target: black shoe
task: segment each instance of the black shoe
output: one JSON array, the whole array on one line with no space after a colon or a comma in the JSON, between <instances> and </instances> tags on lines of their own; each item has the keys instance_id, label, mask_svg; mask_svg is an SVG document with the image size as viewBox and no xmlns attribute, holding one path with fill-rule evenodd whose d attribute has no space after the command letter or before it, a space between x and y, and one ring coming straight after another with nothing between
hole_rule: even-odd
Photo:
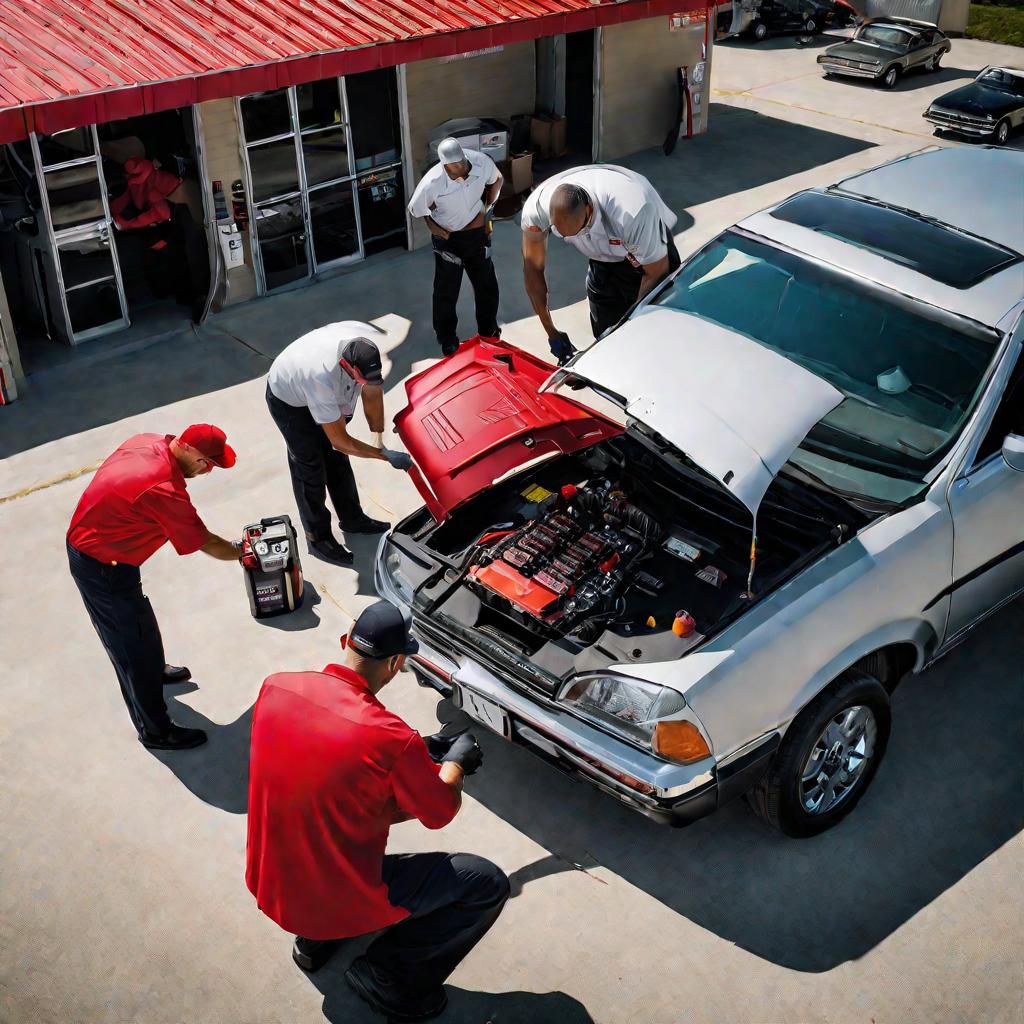
<instances>
[{"instance_id":1,"label":"black shoe","mask_svg":"<svg viewBox=\"0 0 1024 1024\"><path fill-rule=\"evenodd\" d=\"M163 674L163 685L169 685L176 684L185 682L191 679L191 673L188 667L180 666L174 666L165 664Z\"/></svg>"},{"instance_id":2,"label":"black shoe","mask_svg":"<svg viewBox=\"0 0 1024 1024\"><path fill-rule=\"evenodd\" d=\"M339 940L312 940L297 935L293 944L292 955L293 961L303 970L310 973L319 970L331 956L339 944Z\"/></svg>"},{"instance_id":3,"label":"black shoe","mask_svg":"<svg viewBox=\"0 0 1024 1024\"><path fill-rule=\"evenodd\" d=\"M314 556L324 561L341 566L349 566L353 564L353 553L332 537L308 542L308 551Z\"/></svg>"},{"instance_id":4,"label":"black shoe","mask_svg":"<svg viewBox=\"0 0 1024 1024\"><path fill-rule=\"evenodd\" d=\"M390 522L376 520L363 513L358 517L340 522L340 527L345 534L360 534L373 535L387 532L391 526Z\"/></svg>"},{"instance_id":5,"label":"black shoe","mask_svg":"<svg viewBox=\"0 0 1024 1024\"><path fill-rule=\"evenodd\" d=\"M207 734L203 729L183 727L172 722L167 732L161 735L155 735L144 731L139 734L139 740L146 748L160 750L175 750L195 748L207 742Z\"/></svg>"},{"instance_id":6,"label":"black shoe","mask_svg":"<svg viewBox=\"0 0 1024 1024\"><path fill-rule=\"evenodd\" d=\"M345 974L345 979L352 990L374 1010L397 1024L429 1020L440 1015L447 1006L448 998L443 986L423 997L411 997L401 991L393 978L371 965L364 955L355 959Z\"/></svg>"},{"instance_id":7,"label":"black shoe","mask_svg":"<svg viewBox=\"0 0 1024 1024\"><path fill-rule=\"evenodd\" d=\"M455 341L454 342L442 343L441 345L442 355L446 358L454 354L459 349L459 342Z\"/></svg>"}]
</instances>

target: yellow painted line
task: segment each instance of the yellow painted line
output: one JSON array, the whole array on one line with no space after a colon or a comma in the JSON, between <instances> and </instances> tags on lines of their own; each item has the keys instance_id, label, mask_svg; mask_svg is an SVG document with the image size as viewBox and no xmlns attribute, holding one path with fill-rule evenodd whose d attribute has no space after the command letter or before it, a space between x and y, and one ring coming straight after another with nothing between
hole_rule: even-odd
<instances>
[{"instance_id":1,"label":"yellow painted line","mask_svg":"<svg viewBox=\"0 0 1024 1024\"><path fill-rule=\"evenodd\" d=\"M18 500L38 491L46 489L61 483L66 482L96 471L102 463L101 460L94 463L69 472L49 480L34 484L8 495L0 496L0 504L11 502Z\"/></svg>"}]
</instances>

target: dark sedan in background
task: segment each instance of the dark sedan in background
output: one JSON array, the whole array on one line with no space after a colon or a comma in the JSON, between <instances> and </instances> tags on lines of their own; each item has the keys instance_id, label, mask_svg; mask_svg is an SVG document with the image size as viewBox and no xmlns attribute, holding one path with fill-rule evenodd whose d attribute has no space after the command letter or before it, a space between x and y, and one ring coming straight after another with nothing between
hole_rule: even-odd
<instances>
[{"instance_id":1,"label":"dark sedan in background","mask_svg":"<svg viewBox=\"0 0 1024 1024\"><path fill-rule=\"evenodd\" d=\"M1024 125L1024 69L1003 67L987 67L968 85L956 89L938 98L928 107L923 116L940 130L946 130L982 138L997 145L1004 145L1012 131Z\"/></svg>"},{"instance_id":2,"label":"dark sedan in background","mask_svg":"<svg viewBox=\"0 0 1024 1024\"><path fill-rule=\"evenodd\" d=\"M951 47L948 37L933 25L894 18L874 20L862 25L851 39L831 46L816 59L826 76L832 75L868 78L885 88L893 88L903 74L911 70L920 69L933 72L938 70L943 56Z\"/></svg>"}]
</instances>

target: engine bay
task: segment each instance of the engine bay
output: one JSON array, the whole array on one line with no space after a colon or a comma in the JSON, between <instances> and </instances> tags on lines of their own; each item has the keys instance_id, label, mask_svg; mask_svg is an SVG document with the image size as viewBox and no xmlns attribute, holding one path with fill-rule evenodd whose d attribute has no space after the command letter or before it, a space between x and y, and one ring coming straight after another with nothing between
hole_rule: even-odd
<instances>
[{"instance_id":1,"label":"engine bay","mask_svg":"<svg viewBox=\"0 0 1024 1024\"><path fill-rule=\"evenodd\" d=\"M509 651L553 679L618 663L671 660L680 657L749 607L805 562L841 540L845 530L834 502L801 489L783 504L769 493L761 508L756 549L752 550L752 523L748 512L692 467L671 465L628 434L602 443L584 452L555 459L498 484L439 524L424 521L410 525L417 542L445 562L446 571L424 574L413 606L436 622L456 627L466 637Z\"/></svg>"}]
</instances>

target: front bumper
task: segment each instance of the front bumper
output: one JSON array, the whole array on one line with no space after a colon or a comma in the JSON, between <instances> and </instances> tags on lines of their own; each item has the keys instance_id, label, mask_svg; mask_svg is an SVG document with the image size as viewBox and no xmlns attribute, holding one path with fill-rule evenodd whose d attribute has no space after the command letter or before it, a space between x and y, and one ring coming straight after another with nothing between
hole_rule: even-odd
<instances>
[{"instance_id":1,"label":"front bumper","mask_svg":"<svg viewBox=\"0 0 1024 1024\"><path fill-rule=\"evenodd\" d=\"M668 762L616 738L568 712L554 700L505 681L474 654L455 649L455 641L434 637L438 627L413 621L421 651L406 663L421 683L464 705L464 691L470 691L504 711L508 742L524 748L575 779L584 781L659 823L682 827L707 815L757 781L778 745L778 733L770 733L719 762L712 756L689 766ZM375 584L379 594L406 610L410 610L406 596L397 592L383 569L382 557L387 548L387 537L383 538L375 565Z\"/></svg>"},{"instance_id":2,"label":"front bumper","mask_svg":"<svg viewBox=\"0 0 1024 1024\"><path fill-rule=\"evenodd\" d=\"M989 122L939 110L928 110L922 116L933 125L940 129L977 137L985 137L994 134L998 121Z\"/></svg>"},{"instance_id":3,"label":"front bumper","mask_svg":"<svg viewBox=\"0 0 1024 1024\"><path fill-rule=\"evenodd\" d=\"M866 68L837 63L825 60L819 60L818 64L824 73L828 74L869 79L875 79L881 76L883 69L876 67Z\"/></svg>"}]
</instances>

